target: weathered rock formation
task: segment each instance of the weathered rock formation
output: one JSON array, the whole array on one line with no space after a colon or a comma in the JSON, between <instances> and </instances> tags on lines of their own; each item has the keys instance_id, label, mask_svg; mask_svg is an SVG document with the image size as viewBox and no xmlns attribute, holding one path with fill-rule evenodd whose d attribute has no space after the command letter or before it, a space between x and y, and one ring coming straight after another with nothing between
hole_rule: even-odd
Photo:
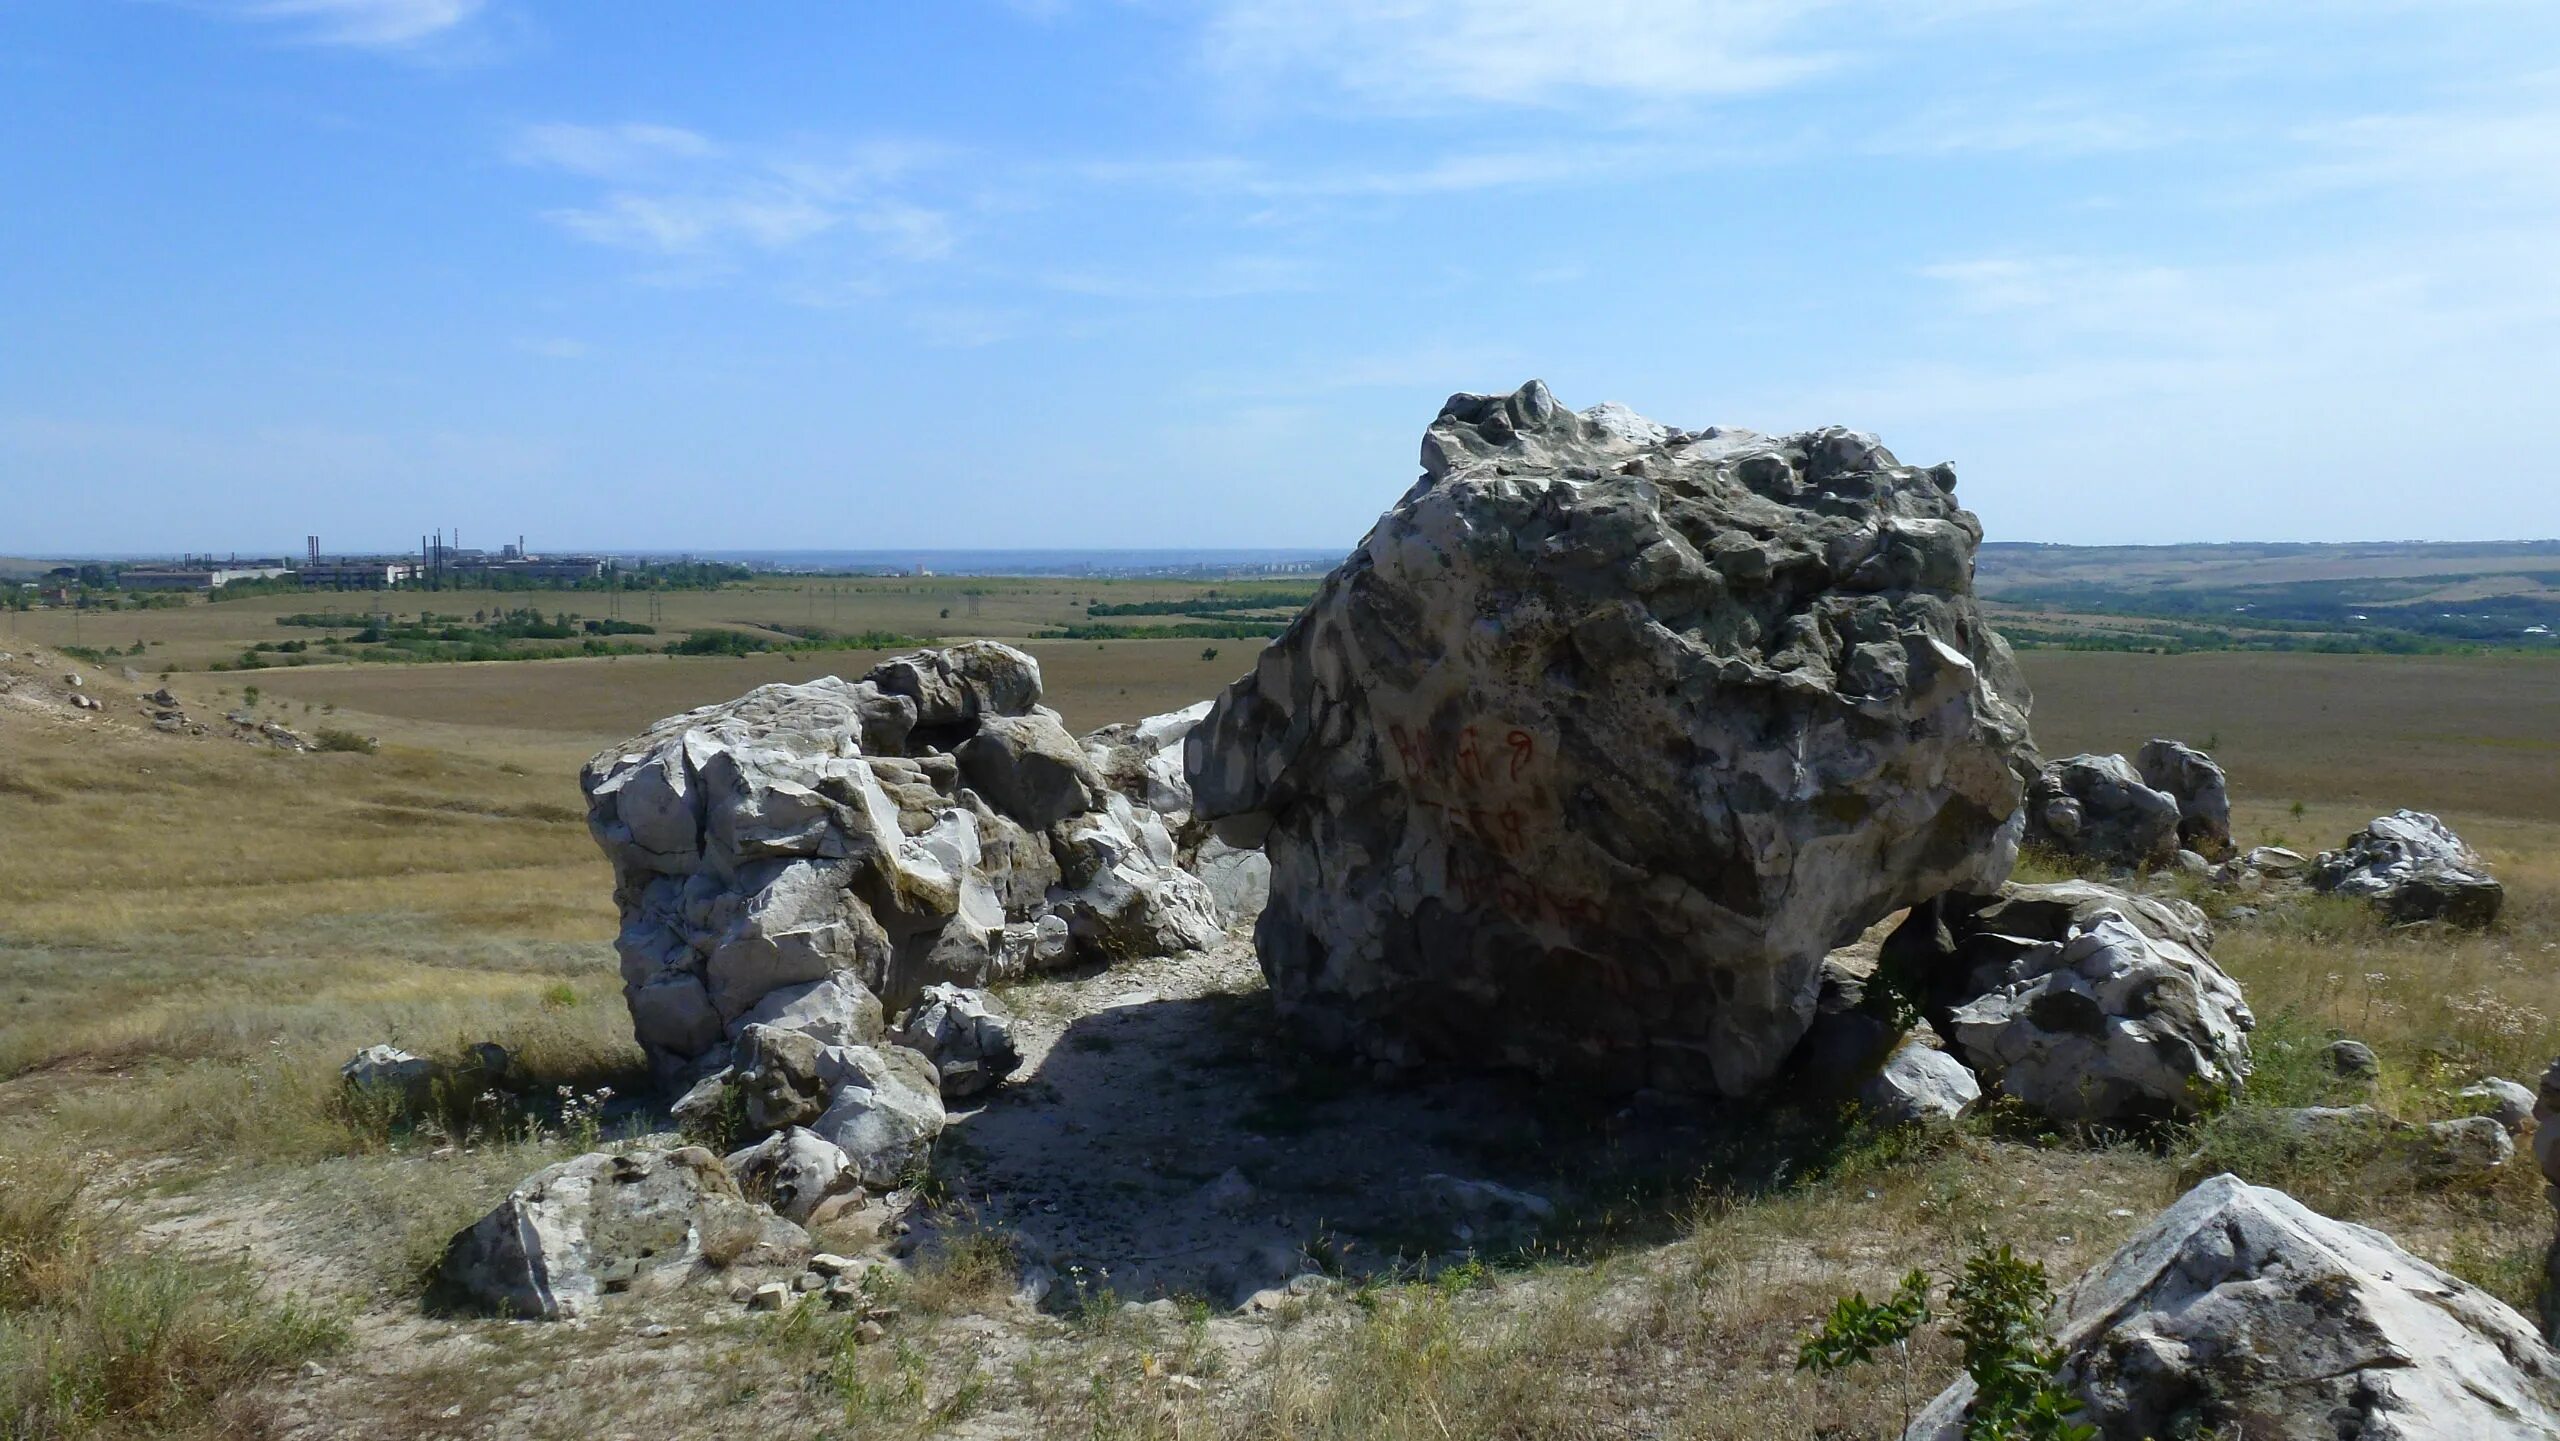
<instances>
[{"instance_id":1,"label":"weathered rock formation","mask_svg":"<svg viewBox=\"0 0 2560 1441\"><path fill-rule=\"evenodd\" d=\"M2055 1336L2067 1357L2055 1379L2085 1405L2078 1419L2108 1441L2207 1435L2246 1436L2255 1441L2334 1441L2338 1438L2560 1438L2560 1363L2523 1317L2485 1292L2411 1255L2380 1232L2320 1216L2285 1194L2222 1175L2201 1183L2070 1289L2056 1307ZM1908 1441L1958 1441L1974 1389L1961 1379L1936 1399L1907 1433Z\"/></svg>"},{"instance_id":2,"label":"weathered rock formation","mask_svg":"<svg viewBox=\"0 0 2560 1441\"><path fill-rule=\"evenodd\" d=\"M938 1074L941 1093L946 1100L963 1099L989 1090L1018 1068L1021 1059L1012 1036L1010 1019L993 997L982 991L948 985L929 987L900 1025L894 1039L932 1061Z\"/></svg>"},{"instance_id":3,"label":"weathered rock formation","mask_svg":"<svg viewBox=\"0 0 2560 1441\"><path fill-rule=\"evenodd\" d=\"M832 1046L869 1044L882 1037L880 1001L900 1011L935 983L975 986L1027 968L1199 948L1224 932L1216 901L1197 879L1183 872L1165 823L1107 787L1042 696L1036 660L992 641L893 658L856 683L835 678L762 687L735 701L675 716L590 761L582 776L592 831L614 863L623 925L617 943L636 1034L662 1079L685 1082L729 1063L730 1047L751 1023L806 1031Z\"/></svg>"},{"instance_id":4,"label":"weathered rock formation","mask_svg":"<svg viewBox=\"0 0 2560 1441\"><path fill-rule=\"evenodd\" d=\"M2170 863L2179 847L2181 808L2175 797L2150 787L2123 756L2082 754L2047 763L2028 788L2026 840L2064 854L2085 857L2124 867L2155 866Z\"/></svg>"},{"instance_id":5,"label":"weathered rock formation","mask_svg":"<svg viewBox=\"0 0 2560 1441\"><path fill-rule=\"evenodd\" d=\"M2178 807L2177 835L2180 846L2211 859L2222 859L2232 850L2229 792L2225 772L2209 755L2175 740L2155 738L2143 745L2134 762L2144 786L2171 797Z\"/></svg>"},{"instance_id":6,"label":"weathered rock formation","mask_svg":"<svg viewBox=\"0 0 2560 1441\"><path fill-rule=\"evenodd\" d=\"M2047 885L2010 885L1994 898L1950 896L1920 909L1886 942L1884 963L1919 980L1941 1034L1986 1083L2059 1121L2092 1121L2192 1115L2245 1080L2250 1065L2246 1035L2255 1025L2238 986L2210 959L2210 930L2195 907L2083 881Z\"/></svg>"},{"instance_id":7,"label":"weathered rock formation","mask_svg":"<svg viewBox=\"0 0 2560 1441\"><path fill-rule=\"evenodd\" d=\"M696 1146L677 1149L587 1154L538 1171L518 1186L497 1208L452 1239L442 1263L441 1278L459 1293L491 1311L531 1318L554 1319L581 1315L609 1293L678 1283L700 1265L723 1266L747 1260L792 1260L807 1253L808 1237L797 1227L746 1201L718 1158Z\"/></svg>"},{"instance_id":8,"label":"weathered rock formation","mask_svg":"<svg viewBox=\"0 0 2560 1441\"><path fill-rule=\"evenodd\" d=\"M2315 889L2369 899L2394 922L2441 921L2460 926L2485 927L2495 920L2503 901L2503 887L2489 876L2479 856L2434 815L2404 809L2378 819L2351 837L2340 850L2321 853L2311 868L2310 880Z\"/></svg>"},{"instance_id":9,"label":"weathered rock formation","mask_svg":"<svg viewBox=\"0 0 2560 1441\"><path fill-rule=\"evenodd\" d=\"M1954 501L1951 469L1903 466L1872 437L1837 428L1791 436L1666 429L1616 406L1573 414L1536 382L1509 396L1455 396L1425 435L1422 477L1188 737L1185 762L1197 814L1231 844L1264 849L1273 871L1256 943L1282 1011L1314 1041L1401 1063L1429 1058L1518 1065L1620 1085L1742 1092L1770 1076L1808 1026L1822 955L1897 908L1953 889L1992 890L2013 864L2026 745L2026 688L1970 593L1979 524Z\"/></svg>"}]
</instances>

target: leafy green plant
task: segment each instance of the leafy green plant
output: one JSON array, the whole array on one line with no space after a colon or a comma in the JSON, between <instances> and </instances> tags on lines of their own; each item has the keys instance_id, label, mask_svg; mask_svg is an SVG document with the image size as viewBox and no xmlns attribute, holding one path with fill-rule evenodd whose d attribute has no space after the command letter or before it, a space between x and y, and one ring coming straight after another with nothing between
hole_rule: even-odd
<instances>
[{"instance_id":1,"label":"leafy green plant","mask_svg":"<svg viewBox=\"0 0 2560 1441\"><path fill-rule=\"evenodd\" d=\"M1979 1246L1948 1285L1949 1331L1962 1346L1965 1370L1976 1386L1965 1420L1965 1441L2095 1441L2096 1427L2072 1419L2082 1409L2078 1400L2051 1379L2064 1357L2043 1326L2054 1296L2042 1264L2018 1258L2007 1244L1995 1247ZM1870 1361L1889 1348L1903 1365L1905 1430L1911 1415L1908 1393L1910 1340L1931 1319L1929 1275L1915 1268L1883 1302L1870 1302L1859 1292L1840 1299L1823 1325L1803 1340L1797 1367L1823 1374Z\"/></svg>"}]
</instances>

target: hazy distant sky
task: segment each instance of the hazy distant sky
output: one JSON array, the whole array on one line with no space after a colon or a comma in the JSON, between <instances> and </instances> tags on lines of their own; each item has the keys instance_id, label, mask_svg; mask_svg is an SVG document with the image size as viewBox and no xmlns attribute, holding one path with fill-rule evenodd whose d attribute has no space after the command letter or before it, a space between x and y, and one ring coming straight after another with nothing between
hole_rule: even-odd
<instances>
[{"instance_id":1,"label":"hazy distant sky","mask_svg":"<svg viewBox=\"0 0 2560 1441\"><path fill-rule=\"evenodd\" d=\"M1413 478L1417 437L1445 395L1545 378L1571 406L1618 399L1671 424L1870 428L1909 461L1952 460L1994 538L2098 542L2560 535L2560 3L2532 0L845 0L9 0L0 6L0 554L89 550L402 546L439 524L476 541L664 547L1349 545Z\"/></svg>"}]
</instances>

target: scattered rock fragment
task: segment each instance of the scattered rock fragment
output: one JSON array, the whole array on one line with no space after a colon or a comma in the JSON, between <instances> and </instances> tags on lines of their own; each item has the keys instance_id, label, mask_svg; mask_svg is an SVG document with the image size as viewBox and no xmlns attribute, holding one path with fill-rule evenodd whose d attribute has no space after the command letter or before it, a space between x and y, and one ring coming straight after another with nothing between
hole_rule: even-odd
<instances>
[{"instance_id":1,"label":"scattered rock fragment","mask_svg":"<svg viewBox=\"0 0 2560 1441\"><path fill-rule=\"evenodd\" d=\"M842 1149L818 1134L797 1125L771 1134L756 1145L729 1155L724 1162L745 1195L768 1203L776 1213L805 1226L820 1203L854 1183L852 1164Z\"/></svg>"},{"instance_id":2,"label":"scattered rock fragment","mask_svg":"<svg viewBox=\"0 0 2560 1441\"><path fill-rule=\"evenodd\" d=\"M1905 1040L1859 1088L1856 1098L1864 1114L1886 1127L1955 1120L1970 1112L1982 1093L1974 1074L1954 1057L1913 1037Z\"/></svg>"},{"instance_id":3,"label":"scattered rock fragment","mask_svg":"<svg viewBox=\"0 0 2560 1441\"><path fill-rule=\"evenodd\" d=\"M2331 1071L2341 1077L2370 1080L2380 1075L2379 1059L2368 1045L2352 1039L2340 1039L2330 1043L2324 1050L2324 1057Z\"/></svg>"},{"instance_id":4,"label":"scattered rock fragment","mask_svg":"<svg viewBox=\"0 0 2560 1441\"><path fill-rule=\"evenodd\" d=\"M436 1083L443 1078L444 1068L436 1062L387 1044L377 1044L362 1049L340 1067L342 1082L351 1089L376 1096L397 1099L400 1104L413 1107L425 1105L432 1100Z\"/></svg>"},{"instance_id":5,"label":"scattered rock fragment","mask_svg":"<svg viewBox=\"0 0 2560 1441\"><path fill-rule=\"evenodd\" d=\"M2055 1119L2071 1122L2193 1116L2245 1081L2250 1065L2246 1035L2256 1024L2237 985L2210 958L2210 929L2195 907L2086 882L2006 886L1996 898L1948 896L1932 907L1918 908L1886 946L1893 963L1923 974L1943 1009L1931 1017L1954 1050L1984 1082Z\"/></svg>"},{"instance_id":6,"label":"scattered rock fragment","mask_svg":"<svg viewBox=\"0 0 2560 1441\"><path fill-rule=\"evenodd\" d=\"M2441 921L2461 927L2483 928L2495 920L2503 903L2503 888L2489 875L2479 856L2435 816L2403 809L2378 819L2351 837L2340 850L2323 852L2311 867L2310 882L2318 890L2368 899L2394 922Z\"/></svg>"},{"instance_id":7,"label":"scattered rock fragment","mask_svg":"<svg viewBox=\"0 0 2560 1441\"><path fill-rule=\"evenodd\" d=\"M698 1147L590 1153L535 1172L485 1217L453 1238L442 1263L441 1276L456 1291L488 1309L521 1317L551 1319L586 1314L608 1293L677 1284L698 1268L765 1260L796 1261L807 1252L807 1237L798 1227L748 1203L716 1156Z\"/></svg>"},{"instance_id":8,"label":"scattered rock fragment","mask_svg":"<svg viewBox=\"0 0 2560 1441\"><path fill-rule=\"evenodd\" d=\"M996 999L984 991L949 985L929 986L891 1038L926 1057L936 1067L946 1101L976 1096L997 1085L1020 1065L1021 1059L1012 1037L1010 1019Z\"/></svg>"},{"instance_id":9,"label":"scattered rock fragment","mask_svg":"<svg viewBox=\"0 0 2560 1441\"><path fill-rule=\"evenodd\" d=\"M2488 1077L2462 1089L2458 1094L2463 1099L2481 1107L2485 1114L2494 1119L2512 1135L2521 1135L2533 1122L2537 1092L2519 1083L2498 1077Z\"/></svg>"}]
</instances>

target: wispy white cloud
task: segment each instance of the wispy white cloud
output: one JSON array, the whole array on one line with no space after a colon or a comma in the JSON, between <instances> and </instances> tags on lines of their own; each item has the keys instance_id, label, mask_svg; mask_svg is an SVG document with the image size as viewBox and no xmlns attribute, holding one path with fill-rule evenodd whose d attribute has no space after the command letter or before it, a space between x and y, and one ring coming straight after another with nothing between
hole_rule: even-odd
<instances>
[{"instance_id":1,"label":"wispy white cloud","mask_svg":"<svg viewBox=\"0 0 2560 1441\"><path fill-rule=\"evenodd\" d=\"M2549 81L2519 88L2508 107L2489 109L2467 107L2360 115L2297 127L2292 136L2307 152L2303 161L2278 179L2287 193L2342 189L2400 188L2463 192L2470 203L2560 202L2560 84Z\"/></svg>"},{"instance_id":2,"label":"wispy white cloud","mask_svg":"<svg viewBox=\"0 0 2560 1441\"><path fill-rule=\"evenodd\" d=\"M673 126L637 122L603 126L562 123L538 124L524 128L511 140L506 153L516 163L557 169L601 179L617 180L638 178L671 162L705 159L719 155L719 147L695 131Z\"/></svg>"},{"instance_id":3,"label":"wispy white cloud","mask_svg":"<svg viewBox=\"0 0 2560 1441\"><path fill-rule=\"evenodd\" d=\"M1426 109L1452 103L1546 104L1597 93L1658 100L1766 92L1832 69L1839 53L1807 35L1805 22L1834 7L1834 0L1222 0L1205 32L1209 62L1224 72L1248 75L1313 74L1353 96L1391 109Z\"/></svg>"},{"instance_id":4,"label":"wispy white cloud","mask_svg":"<svg viewBox=\"0 0 2560 1441\"><path fill-rule=\"evenodd\" d=\"M616 125L545 124L526 127L504 149L515 163L601 182L605 189L589 201L545 209L543 219L590 243L688 263L688 269L656 273L658 279L721 273L742 254L793 252L834 231L870 237L870 254L911 263L947 258L958 243L958 228L950 213L897 192L896 183L945 156L941 148L897 141L838 146L813 154L718 142L690 128L632 121ZM841 279L802 279L791 290L814 304L841 304L851 292Z\"/></svg>"},{"instance_id":5,"label":"wispy white cloud","mask_svg":"<svg viewBox=\"0 0 2560 1441\"><path fill-rule=\"evenodd\" d=\"M543 212L543 217L580 238L599 244L672 256L695 257L725 250L738 241L766 251L786 248L836 226L840 217L805 196L764 186L755 190L721 194L617 192L590 206L557 208Z\"/></svg>"},{"instance_id":6,"label":"wispy white cloud","mask_svg":"<svg viewBox=\"0 0 2560 1441\"><path fill-rule=\"evenodd\" d=\"M205 0L208 9L231 18L279 25L296 39L316 44L382 49L407 49L446 37L485 10L487 0Z\"/></svg>"},{"instance_id":7,"label":"wispy white cloud","mask_svg":"<svg viewBox=\"0 0 2560 1441\"><path fill-rule=\"evenodd\" d=\"M2201 128L2189 117L2136 107L2100 108L2079 100L1994 97L1936 104L1914 115L1893 120L1858 147L1872 154L1923 157L1945 157L1973 154L2009 154L2050 156L2090 156L2150 150L2193 140Z\"/></svg>"},{"instance_id":8,"label":"wispy white cloud","mask_svg":"<svg viewBox=\"0 0 2560 1441\"><path fill-rule=\"evenodd\" d=\"M1281 255L1240 255L1223 257L1180 271L1129 272L1094 269L1047 271L1037 278L1048 289L1068 294L1103 299L1146 302L1218 300L1309 291L1318 287L1315 266L1303 258Z\"/></svg>"}]
</instances>

